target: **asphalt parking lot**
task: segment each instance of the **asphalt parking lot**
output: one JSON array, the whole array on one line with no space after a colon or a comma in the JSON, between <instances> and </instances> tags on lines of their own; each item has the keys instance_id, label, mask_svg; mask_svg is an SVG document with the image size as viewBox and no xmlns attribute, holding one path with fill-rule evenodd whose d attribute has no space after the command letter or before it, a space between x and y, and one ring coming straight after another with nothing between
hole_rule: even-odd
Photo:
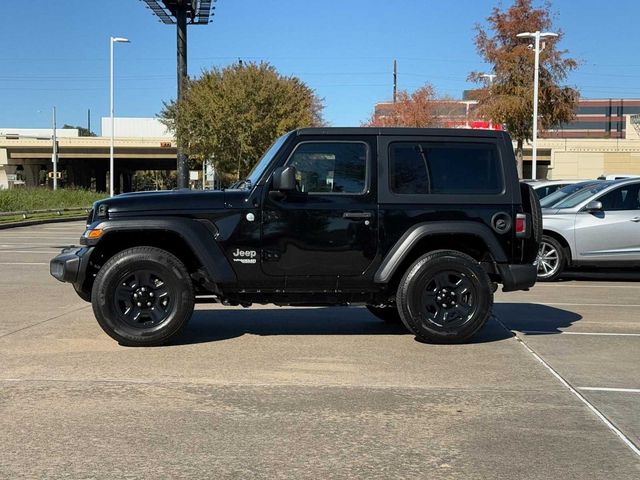
<instances>
[{"instance_id":1,"label":"asphalt parking lot","mask_svg":"<svg viewBox=\"0 0 640 480\"><path fill-rule=\"evenodd\" d=\"M184 336L176 345L140 350L118 346L98 328L89 305L77 298L70 286L55 281L48 273L48 261L61 247L76 243L83 228L82 221L0 230L0 478L291 478L638 479L640 468L640 276L573 274L559 283L538 285L531 291L497 295L493 318L472 344L451 346L422 345L399 327L385 325L361 308L281 308L270 306L249 309L199 306Z\"/></svg>"}]
</instances>

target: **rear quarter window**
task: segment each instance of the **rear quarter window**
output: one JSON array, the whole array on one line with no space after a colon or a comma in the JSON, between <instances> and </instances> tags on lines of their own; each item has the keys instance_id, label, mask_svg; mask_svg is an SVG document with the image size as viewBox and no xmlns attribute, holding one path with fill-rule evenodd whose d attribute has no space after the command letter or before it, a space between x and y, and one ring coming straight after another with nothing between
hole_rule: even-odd
<instances>
[{"instance_id":1,"label":"rear quarter window","mask_svg":"<svg viewBox=\"0 0 640 480\"><path fill-rule=\"evenodd\" d=\"M504 185L500 159L496 145L492 143L472 142L459 143L447 142L394 142L389 145L389 190L396 194L488 194L501 194L504 190Z\"/></svg>"}]
</instances>

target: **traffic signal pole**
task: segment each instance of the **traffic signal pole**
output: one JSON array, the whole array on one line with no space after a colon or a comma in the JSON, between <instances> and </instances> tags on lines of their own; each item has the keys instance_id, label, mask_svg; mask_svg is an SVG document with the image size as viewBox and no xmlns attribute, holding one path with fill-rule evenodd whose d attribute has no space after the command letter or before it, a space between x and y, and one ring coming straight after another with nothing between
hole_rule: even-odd
<instances>
[{"instance_id":1,"label":"traffic signal pole","mask_svg":"<svg viewBox=\"0 0 640 480\"><path fill-rule=\"evenodd\" d=\"M177 93L178 103L183 97L185 85L187 78L187 1L177 1L176 14L177 36ZM188 157L178 141L177 148L177 188L188 188L189 176Z\"/></svg>"}]
</instances>

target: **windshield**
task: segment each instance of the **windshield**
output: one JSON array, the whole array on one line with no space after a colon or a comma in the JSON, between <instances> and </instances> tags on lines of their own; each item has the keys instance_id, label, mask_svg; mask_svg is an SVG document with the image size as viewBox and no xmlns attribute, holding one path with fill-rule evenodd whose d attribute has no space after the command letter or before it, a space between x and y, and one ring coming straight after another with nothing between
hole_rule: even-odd
<instances>
[{"instance_id":1,"label":"windshield","mask_svg":"<svg viewBox=\"0 0 640 480\"><path fill-rule=\"evenodd\" d=\"M276 153L277 153L290 134L291 133L286 133L278 138L267 151L254 167L248 177L238 183L236 188L249 188L259 180L265 170L271 162Z\"/></svg>"},{"instance_id":2,"label":"windshield","mask_svg":"<svg viewBox=\"0 0 640 480\"><path fill-rule=\"evenodd\" d=\"M564 200L554 206L554 208L563 209L572 208L600 192L612 184L614 182L605 181L589 187L586 187L580 190L569 196Z\"/></svg>"},{"instance_id":3,"label":"windshield","mask_svg":"<svg viewBox=\"0 0 640 480\"><path fill-rule=\"evenodd\" d=\"M601 182L594 180L592 181L586 181L568 185L564 187L541 199L540 204L542 208L549 208L557 204L561 201L566 198L570 195L586 187L592 186Z\"/></svg>"}]
</instances>

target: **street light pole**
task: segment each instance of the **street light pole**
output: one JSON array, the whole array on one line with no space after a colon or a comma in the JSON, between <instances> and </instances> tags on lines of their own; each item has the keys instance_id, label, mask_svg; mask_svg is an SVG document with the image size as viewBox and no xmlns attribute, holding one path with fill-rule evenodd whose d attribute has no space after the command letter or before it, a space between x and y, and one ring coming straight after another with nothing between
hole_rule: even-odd
<instances>
[{"instance_id":1,"label":"street light pole","mask_svg":"<svg viewBox=\"0 0 640 480\"><path fill-rule=\"evenodd\" d=\"M57 145L56 117L56 108L54 105L53 109L52 122L53 126L52 141L53 144L52 149L53 175L53 191L57 190L57 163L58 158Z\"/></svg>"},{"instance_id":2,"label":"street light pole","mask_svg":"<svg viewBox=\"0 0 640 480\"><path fill-rule=\"evenodd\" d=\"M537 174L537 142L538 120L538 101L539 79L539 66L540 44L541 38L558 37L558 33L537 31L535 32L525 32L517 34L517 38L534 38L534 44L535 57L534 64L534 87L533 110L532 158L532 171L531 178L536 180Z\"/></svg>"},{"instance_id":3,"label":"street light pole","mask_svg":"<svg viewBox=\"0 0 640 480\"><path fill-rule=\"evenodd\" d=\"M114 197L114 43L130 43L128 39L120 37L110 37L110 123L111 127L110 136L110 153L109 184L110 196Z\"/></svg>"}]
</instances>

